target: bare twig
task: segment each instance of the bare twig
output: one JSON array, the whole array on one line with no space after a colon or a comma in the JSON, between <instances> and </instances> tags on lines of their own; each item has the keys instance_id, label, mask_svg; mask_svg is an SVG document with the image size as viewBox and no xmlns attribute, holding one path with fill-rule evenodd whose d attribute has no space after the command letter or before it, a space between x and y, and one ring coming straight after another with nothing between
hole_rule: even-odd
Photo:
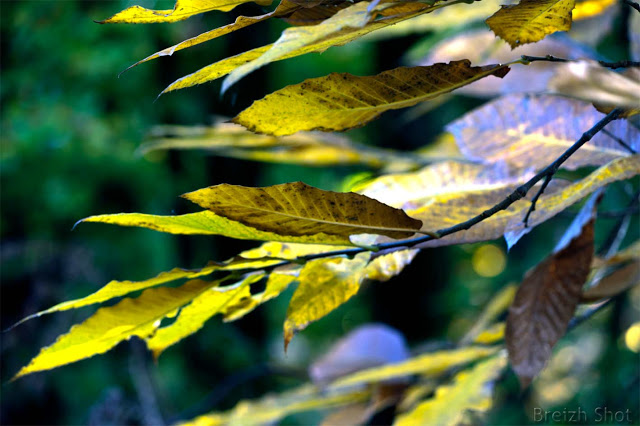
<instances>
[{"instance_id":1,"label":"bare twig","mask_svg":"<svg viewBox=\"0 0 640 426\"><path fill-rule=\"evenodd\" d=\"M605 129L601 131L608 136L613 139L631 154L636 154L637 152L623 140Z\"/></svg>"},{"instance_id":2,"label":"bare twig","mask_svg":"<svg viewBox=\"0 0 640 426\"><path fill-rule=\"evenodd\" d=\"M640 5L637 3L630 0L622 0L622 2L628 5L633 8L639 12L640 12Z\"/></svg>"},{"instance_id":3,"label":"bare twig","mask_svg":"<svg viewBox=\"0 0 640 426\"><path fill-rule=\"evenodd\" d=\"M555 57L556 56L549 55L542 57L522 55L521 60L528 63L533 62L539 61L554 62L574 62L574 60ZM601 66L612 69L632 67L636 67L640 66L640 62L634 61L625 60L623 61L612 62L602 61L597 61Z\"/></svg>"},{"instance_id":4,"label":"bare twig","mask_svg":"<svg viewBox=\"0 0 640 426\"><path fill-rule=\"evenodd\" d=\"M523 220L524 226L528 228L528 221L531 214L535 211L535 207L537 202L539 198L543 193L546 188L553 178L553 173L546 176L544 181L538 191L532 199L530 206Z\"/></svg>"}]
</instances>

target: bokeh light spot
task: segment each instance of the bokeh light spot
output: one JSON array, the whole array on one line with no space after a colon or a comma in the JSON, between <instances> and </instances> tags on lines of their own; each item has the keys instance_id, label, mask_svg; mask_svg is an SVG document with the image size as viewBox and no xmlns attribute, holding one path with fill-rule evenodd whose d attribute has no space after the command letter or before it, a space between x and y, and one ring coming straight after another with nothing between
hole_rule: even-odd
<instances>
[{"instance_id":1,"label":"bokeh light spot","mask_svg":"<svg viewBox=\"0 0 640 426\"><path fill-rule=\"evenodd\" d=\"M479 275L485 277L494 277L503 272L506 266L506 256L502 249L492 244L488 244L481 246L475 250L472 256L472 266L474 271Z\"/></svg>"}]
</instances>

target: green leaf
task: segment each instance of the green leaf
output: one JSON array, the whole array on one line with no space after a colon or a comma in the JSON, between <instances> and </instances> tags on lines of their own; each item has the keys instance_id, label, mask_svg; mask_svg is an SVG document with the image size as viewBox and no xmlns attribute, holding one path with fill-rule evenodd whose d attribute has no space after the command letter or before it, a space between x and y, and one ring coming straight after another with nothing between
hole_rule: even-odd
<instances>
[{"instance_id":1,"label":"green leaf","mask_svg":"<svg viewBox=\"0 0 640 426\"><path fill-rule=\"evenodd\" d=\"M295 182L260 188L247 187L225 184L218 185L185 194L183 197L219 215L263 231L281 235L304 236L315 235L320 233L347 238L351 235L366 233L385 235L394 238L408 237L420 231L421 222L409 217L401 210L390 207L360 194L327 191L312 187L300 182Z\"/></svg>"},{"instance_id":2,"label":"green leaf","mask_svg":"<svg viewBox=\"0 0 640 426\"><path fill-rule=\"evenodd\" d=\"M287 311L284 328L285 350L295 333L305 328L310 323L323 317L344 303L357 293L365 276L365 267L369 261L370 253L362 253L357 255L353 259L341 258L325 258L309 261L303 268L298 279L299 284L292 298Z\"/></svg>"},{"instance_id":3,"label":"green leaf","mask_svg":"<svg viewBox=\"0 0 640 426\"><path fill-rule=\"evenodd\" d=\"M548 35L558 31L567 31L571 29L572 17L572 11L575 6L575 0L521 0L519 4L503 6L500 10L485 21L495 34L509 43L513 49L523 44L536 42Z\"/></svg>"},{"instance_id":4,"label":"green leaf","mask_svg":"<svg viewBox=\"0 0 640 426\"><path fill-rule=\"evenodd\" d=\"M36 372L50 369L103 353L113 348L120 342L136 336L144 339L152 335L156 330L163 318L175 315L176 310L217 284L216 282L207 282L199 280L193 280L177 288L153 288L144 291L141 296L135 299L128 298L111 307L99 308L95 314L82 323L72 327L68 333L59 337L54 344L41 350L39 354L26 366L20 370L14 379Z\"/></svg>"},{"instance_id":5,"label":"green leaf","mask_svg":"<svg viewBox=\"0 0 640 426\"><path fill-rule=\"evenodd\" d=\"M333 73L325 77L306 80L302 83L285 87L254 103L232 120L255 132L277 135L287 135L303 130L341 131L365 125L386 111L409 107L452 91L463 86L491 75L502 77L509 71L508 65L492 65L481 67L471 67L470 62L465 60L422 67L401 67L373 76L360 77L345 73L341 74Z\"/></svg>"},{"instance_id":6,"label":"green leaf","mask_svg":"<svg viewBox=\"0 0 640 426\"><path fill-rule=\"evenodd\" d=\"M436 391L435 396L418 405L415 409L408 413L396 417L394 425L403 426L420 424L431 425L450 425L469 424L471 419L467 416L471 410L476 415L487 412L493 406L493 387L491 383L499 377L506 366L506 357L501 354L479 363L471 369L460 372L455 376L452 384L439 387Z\"/></svg>"},{"instance_id":7,"label":"green leaf","mask_svg":"<svg viewBox=\"0 0 640 426\"><path fill-rule=\"evenodd\" d=\"M225 11L229 11L239 5L245 3L252 1L262 5L269 5L272 0L177 0L173 10L153 10L144 8L140 6L132 6L118 13L107 19L99 22L103 24L108 23L148 23L175 22L183 20L195 15L215 10Z\"/></svg>"}]
</instances>

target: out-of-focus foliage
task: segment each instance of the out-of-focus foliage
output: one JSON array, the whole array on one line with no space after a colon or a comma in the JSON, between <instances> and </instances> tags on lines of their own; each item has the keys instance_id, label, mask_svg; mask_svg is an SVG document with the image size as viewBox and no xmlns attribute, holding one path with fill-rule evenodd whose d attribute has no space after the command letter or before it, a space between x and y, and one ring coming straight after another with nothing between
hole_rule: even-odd
<instances>
[{"instance_id":1,"label":"out-of-focus foliage","mask_svg":"<svg viewBox=\"0 0 640 426\"><path fill-rule=\"evenodd\" d=\"M468 26L477 26L498 4L449 2L285 0L271 6L269 2L179 0L174 4L121 5L123 11L102 22L181 22L170 27L87 28L81 50L74 32L46 38L33 22L70 23L75 31L87 8L106 17L114 12L108 5L12 7L2 16L3 74L12 84L2 86L3 117L2 187L10 182L9 203L2 203L3 294L22 290L31 298L8 309L3 301L3 325L30 318L3 338L3 378L18 373L8 400L3 397L2 423L55 423L55 410L33 410L25 395L47 401L46 391L63 400L65 422L103 424L161 424L195 417L194 423L208 424L283 420L290 416L298 423L319 423L305 412L340 408L325 417L325 423L474 422L500 414L500 423L538 422L530 407L549 408L549 400L562 405L583 392L597 393L590 406L629 406L633 391L620 395L621 377L638 381L626 355L637 350L637 327L628 319L637 311L637 175L640 174L634 80L591 65L566 79L548 78L562 68L554 58L518 58L520 53L478 39L458 58L447 57L446 42ZM633 31L615 30L614 21L633 27L630 9L606 0L580 2L524 0L501 8L486 23L513 47L571 28L572 20L582 20L565 36L543 40L540 46L557 46L568 57L621 60L637 43ZM189 54L205 48L214 59L227 57L207 67L181 54L179 60L159 59L125 74L130 83L119 91L103 81L110 53L138 37L147 54L137 65L190 47ZM363 336L355 330L330 351L319 349L356 325L374 320L397 325L415 348L410 355L402 343L398 353L387 357L372 346L381 330ZM419 46L443 42L442 63L396 68L414 34L429 32ZM482 108L477 101L455 96L451 91L467 85L466 92L493 96L523 89L544 90L545 87L588 102L568 101L558 97L519 95L499 98ZM223 98L203 87L204 95L167 95L153 105L150 95L174 80L162 93L203 83L230 74L222 83ZM118 375L93 360L75 364L82 378L40 372L111 350ZM70 223L83 216L86 221L149 228L163 233L132 230L128 236L94 226L68 237ZM519 73L504 89L490 85L474 93L474 86L542 61L549 61L541 79L535 73ZM77 285L118 275L152 276L158 269L169 271L147 280L112 281L92 295ZM571 330L610 302L610 329ZM147 157L133 157L135 141L154 123L172 122L142 149ZM620 372L610 385L599 377L596 388L584 385L601 360ZM253 135L250 130L285 136L301 129L356 129L344 137L308 133L288 137ZM525 386L535 378L530 396L517 396L512 372L504 379L506 347L512 369ZM249 130L219 123L193 130L185 125L209 122L209 115L236 117ZM58 311L59 322L41 337L35 317ZM41 264L43 251L34 241L46 234L55 244L49 248L54 267ZM197 152L165 152L153 148L204 148L227 158L203 159ZM166 193L182 194L207 210L188 214L190 205L177 201L167 205ZM86 244L86 250L102 254L91 261L75 263L75 253L67 248ZM396 110L426 101L410 112L413 123L393 124ZM44 349L24 368L23 340ZM97 42L96 28L113 31L114 47ZM505 238L510 255L497 243L421 250ZM17 70L20 58L43 60L42 66ZM595 191L571 225L572 206ZM76 308L105 303L92 315L77 317ZM69 385L82 388L84 400L69 402ZM285 164L342 165L315 171ZM114 383L116 391L95 402L101 387ZM38 299L39 290L55 288L66 293ZM596 134L577 154L560 154ZM141 340L158 362L151 370ZM51 51L61 52L61 61L50 68ZM20 266L23 259L37 258L31 271ZM101 232L95 242L86 243L85 232ZM289 359L281 359L282 327ZM460 151L442 130L447 122ZM47 113L33 114L21 98ZM229 374L201 403L193 403ZM238 240L266 240L259 248ZM279 393L311 379L315 384ZM232 159L269 161L267 166ZM348 73L319 76L337 68ZM274 395L261 400L254 399L268 390ZM118 64L133 62L115 53ZM188 336L193 345L174 345ZM328 354L311 364L311 354ZM330 49L320 58L305 55ZM169 267L205 265L197 270ZM533 84L513 84L532 76ZM562 240L552 252L548 241ZM123 353L119 342L131 341Z\"/></svg>"}]
</instances>

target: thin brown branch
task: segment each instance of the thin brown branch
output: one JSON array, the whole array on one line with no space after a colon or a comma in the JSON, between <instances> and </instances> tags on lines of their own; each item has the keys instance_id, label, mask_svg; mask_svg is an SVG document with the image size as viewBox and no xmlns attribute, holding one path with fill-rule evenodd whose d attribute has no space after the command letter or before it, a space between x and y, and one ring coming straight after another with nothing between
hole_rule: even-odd
<instances>
[{"instance_id":1,"label":"thin brown branch","mask_svg":"<svg viewBox=\"0 0 640 426\"><path fill-rule=\"evenodd\" d=\"M539 198L543 193L548 185L551 181L553 177L553 173L546 176L544 181L538 191L535 195L532 200L529 208L523 220L525 227L528 227L528 221L531 215L535 210L536 204Z\"/></svg>"},{"instance_id":2,"label":"thin brown branch","mask_svg":"<svg viewBox=\"0 0 640 426\"><path fill-rule=\"evenodd\" d=\"M559 62L563 63L568 62L574 62L574 60L555 57L556 56L549 55L542 57L524 55L520 56L522 61L527 63L540 61L553 62ZM640 66L640 62L634 61L625 60L623 61L612 62L602 61L596 61L602 66L608 68L614 69L621 68L636 67Z\"/></svg>"}]
</instances>

